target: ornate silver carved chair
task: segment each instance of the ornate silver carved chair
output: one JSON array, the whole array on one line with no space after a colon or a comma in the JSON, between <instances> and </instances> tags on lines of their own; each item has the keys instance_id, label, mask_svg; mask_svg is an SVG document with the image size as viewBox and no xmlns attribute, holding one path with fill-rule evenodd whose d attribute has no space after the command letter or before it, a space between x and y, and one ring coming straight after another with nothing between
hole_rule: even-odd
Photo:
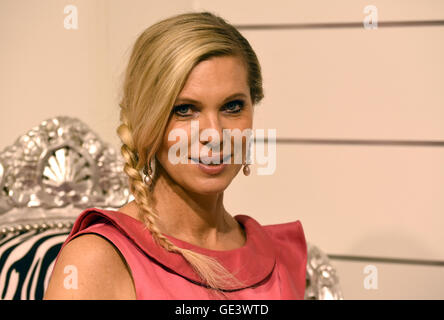
<instances>
[{"instance_id":1,"label":"ornate silver carved chair","mask_svg":"<svg viewBox=\"0 0 444 320\"><path fill-rule=\"evenodd\" d=\"M132 199L128 186L121 159L114 149L104 142L83 123L77 119L66 117L58 117L44 121L24 135L18 138L14 144L5 148L0 154L0 299L42 299L57 255L76 218L81 211L90 207L109 209L119 208ZM326 255L318 247L308 244L306 299L342 299L338 278Z\"/></svg>"},{"instance_id":2,"label":"ornate silver carved chair","mask_svg":"<svg viewBox=\"0 0 444 320\"><path fill-rule=\"evenodd\" d=\"M84 209L90 207L117 208L129 201L130 196L126 178L122 173L121 163L114 149L105 144L84 124L78 120L66 117L59 117L45 121L22 136L12 145L4 149L0 155L0 299L41 299L48 282L55 258L68 234L78 214Z\"/></svg>"},{"instance_id":3,"label":"ornate silver carved chair","mask_svg":"<svg viewBox=\"0 0 444 320\"><path fill-rule=\"evenodd\" d=\"M326 254L316 246L309 242L307 242L307 256L306 279L306 283L305 300L343 300L343 296L338 277L335 267L330 262Z\"/></svg>"}]
</instances>

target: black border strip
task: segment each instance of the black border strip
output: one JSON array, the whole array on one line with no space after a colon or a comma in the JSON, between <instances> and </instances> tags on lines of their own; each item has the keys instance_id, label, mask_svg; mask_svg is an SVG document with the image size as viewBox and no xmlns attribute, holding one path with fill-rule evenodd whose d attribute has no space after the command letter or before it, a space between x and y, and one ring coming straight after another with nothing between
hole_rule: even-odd
<instances>
[{"instance_id":1,"label":"black border strip","mask_svg":"<svg viewBox=\"0 0 444 320\"><path fill-rule=\"evenodd\" d=\"M237 29L242 30L269 30L302 29L336 29L340 28L344 29L357 28L364 28L363 22L334 22L332 23L304 23L270 24L256 24L234 25ZM378 28L397 27L423 27L444 26L444 20L419 20L415 21L378 21L377 26Z\"/></svg>"},{"instance_id":2,"label":"black border strip","mask_svg":"<svg viewBox=\"0 0 444 320\"><path fill-rule=\"evenodd\" d=\"M434 260L413 259L395 258L380 257L358 256L345 255L327 254L328 258L332 260L342 260L356 262L371 262L403 264L414 265L431 266L435 266L444 267L444 261Z\"/></svg>"}]
</instances>

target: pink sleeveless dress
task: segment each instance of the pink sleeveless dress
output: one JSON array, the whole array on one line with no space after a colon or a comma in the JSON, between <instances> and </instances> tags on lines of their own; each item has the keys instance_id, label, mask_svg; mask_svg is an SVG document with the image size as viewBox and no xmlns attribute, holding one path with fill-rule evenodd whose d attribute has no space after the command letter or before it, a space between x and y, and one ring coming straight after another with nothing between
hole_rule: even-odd
<instances>
[{"instance_id":1,"label":"pink sleeveless dress","mask_svg":"<svg viewBox=\"0 0 444 320\"><path fill-rule=\"evenodd\" d=\"M233 216L243 227L246 233L246 243L240 248L222 251L208 249L196 246L173 237L167 236L177 246L214 257L229 271L234 273L244 284L225 292L229 299L247 300L276 299L303 299L305 293L307 253L305 235L300 221L263 226L250 216L244 215ZM215 299L209 293L191 267L180 254L169 252L155 243L151 234L140 221L121 212L91 208L82 212L76 220L73 227L62 248L71 240L82 234L97 234L107 239L119 250L129 266L134 282L137 299L174 300L194 300Z\"/></svg>"}]
</instances>

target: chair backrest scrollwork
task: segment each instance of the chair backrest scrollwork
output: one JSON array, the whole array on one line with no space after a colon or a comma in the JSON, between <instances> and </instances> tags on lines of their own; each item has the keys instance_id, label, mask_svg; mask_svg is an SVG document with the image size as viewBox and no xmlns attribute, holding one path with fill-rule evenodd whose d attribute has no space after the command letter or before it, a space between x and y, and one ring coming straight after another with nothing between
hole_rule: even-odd
<instances>
[{"instance_id":1,"label":"chair backrest scrollwork","mask_svg":"<svg viewBox=\"0 0 444 320\"><path fill-rule=\"evenodd\" d=\"M0 215L13 208L43 208L47 209L60 208L70 205L80 208L92 206L109 207L118 207L127 202L130 194L127 184L127 179L122 173L122 164L114 149L106 144L82 122L76 119L67 117L58 117L45 121L22 136L12 145L6 148L0 155L0 171L1 185L0 202Z\"/></svg>"}]
</instances>

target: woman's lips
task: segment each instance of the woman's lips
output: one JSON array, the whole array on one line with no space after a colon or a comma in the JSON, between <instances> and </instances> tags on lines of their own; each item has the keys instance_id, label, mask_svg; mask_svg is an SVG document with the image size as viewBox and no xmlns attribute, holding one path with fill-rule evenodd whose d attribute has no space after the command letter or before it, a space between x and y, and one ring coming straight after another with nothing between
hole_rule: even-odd
<instances>
[{"instance_id":1,"label":"woman's lips","mask_svg":"<svg viewBox=\"0 0 444 320\"><path fill-rule=\"evenodd\" d=\"M224 161L222 160L227 159L227 160L231 158L231 155L229 155L225 158L221 160L219 164L206 164L194 158L189 158L193 164L197 164L200 170L205 173L211 175L216 175L222 172L225 168L227 164L223 163Z\"/></svg>"},{"instance_id":2,"label":"woman's lips","mask_svg":"<svg viewBox=\"0 0 444 320\"><path fill-rule=\"evenodd\" d=\"M226 166L226 164L209 165L203 164L204 163L199 163L198 166L200 170L207 174L212 175L216 175L222 172Z\"/></svg>"},{"instance_id":3,"label":"woman's lips","mask_svg":"<svg viewBox=\"0 0 444 320\"><path fill-rule=\"evenodd\" d=\"M205 158L205 163L202 159L198 159L190 157L188 158L190 159L192 164L196 164L200 163L201 164L214 166L217 165L222 164L225 162L231 163L231 161L229 161L232 156L231 153L224 158L220 157L220 159L216 158L218 157ZM215 161L219 159L219 163L212 163Z\"/></svg>"}]
</instances>

